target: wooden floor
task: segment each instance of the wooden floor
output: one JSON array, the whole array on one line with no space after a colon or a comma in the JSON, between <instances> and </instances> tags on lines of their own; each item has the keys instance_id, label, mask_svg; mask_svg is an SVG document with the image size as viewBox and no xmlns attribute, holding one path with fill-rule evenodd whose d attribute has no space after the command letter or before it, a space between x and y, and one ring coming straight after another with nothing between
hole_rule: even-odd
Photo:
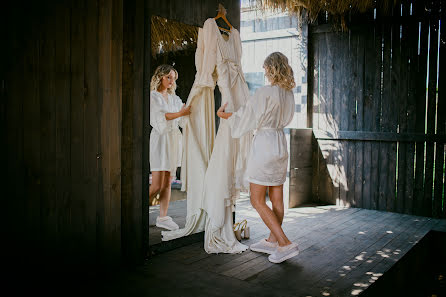
<instances>
[{"instance_id":1,"label":"wooden floor","mask_svg":"<svg viewBox=\"0 0 446 297\"><path fill-rule=\"evenodd\" d=\"M292 241L299 244L300 252L298 256L280 264L273 264L268 261L267 255L248 251L235 255L221 254L207 255L202 247L202 242L196 243L161 254L149 259L144 267L131 278L127 278L128 284L117 289L109 288L110 292L122 294L145 294L149 292L155 296L337 296L354 296L359 294L375 281L394 264L430 230L446 231L446 221L422 217L354 208L338 208L334 206L291 208L285 216L284 225L285 232ZM241 242L251 244L267 236L267 230L245 196L238 202L236 221L247 218L251 231L251 238Z\"/></svg>"}]
</instances>

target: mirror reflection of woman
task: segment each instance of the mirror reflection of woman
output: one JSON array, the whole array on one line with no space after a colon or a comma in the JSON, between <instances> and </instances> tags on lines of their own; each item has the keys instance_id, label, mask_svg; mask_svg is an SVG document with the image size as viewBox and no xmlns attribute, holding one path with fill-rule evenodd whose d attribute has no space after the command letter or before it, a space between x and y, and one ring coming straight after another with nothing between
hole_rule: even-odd
<instances>
[{"instance_id":1,"label":"mirror reflection of woman","mask_svg":"<svg viewBox=\"0 0 446 297\"><path fill-rule=\"evenodd\" d=\"M181 166L181 157L182 153L181 138L181 134L179 127L181 117L189 115L191 111L189 107L185 107L180 98L175 94L176 84L178 77L178 73L171 65L161 65L156 68L151 80L150 107L150 124L153 128L150 135L150 164L152 175L152 182L149 189L149 205L153 205L153 201L159 194L160 213L156 220L156 226L162 228L170 230L176 230L180 227L175 223L171 217L167 216L171 193L171 185L172 179L176 174L177 167Z\"/></svg>"}]
</instances>

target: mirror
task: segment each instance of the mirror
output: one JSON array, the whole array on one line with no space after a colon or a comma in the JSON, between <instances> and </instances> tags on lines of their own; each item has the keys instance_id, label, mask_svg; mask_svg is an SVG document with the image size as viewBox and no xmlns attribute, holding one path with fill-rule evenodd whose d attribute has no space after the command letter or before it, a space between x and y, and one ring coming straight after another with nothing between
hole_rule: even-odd
<instances>
[{"instance_id":1,"label":"mirror","mask_svg":"<svg viewBox=\"0 0 446 297\"><path fill-rule=\"evenodd\" d=\"M151 16L151 49L150 74L152 76L159 65L166 64L173 66L178 72L176 95L180 97L184 104L187 99L195 78L195 56L196 44L198 33L198 27L193 26L155 16ZM181 182L180 178L181 168L177 168L176 176L172 177L170 201L167 213L181 229L185 226L187 210L186 197L186 192L181 192ZM149 203L149 243L150 247L162 245L161 235L161 231L168 229L156 227L156 220L160 213L160 203L159 199L154 199L152 203ZM150 186L152 186L152 171L150 174ZM150 133L152 128L150 127Z\"/></svg>"}]
</instances>

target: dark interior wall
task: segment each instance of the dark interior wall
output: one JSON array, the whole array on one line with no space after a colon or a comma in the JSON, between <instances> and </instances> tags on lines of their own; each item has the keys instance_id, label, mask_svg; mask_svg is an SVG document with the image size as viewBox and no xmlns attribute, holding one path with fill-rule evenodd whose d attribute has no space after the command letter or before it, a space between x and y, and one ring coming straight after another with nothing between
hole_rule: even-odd
<instances>
[{"instance_id":1,"label":"dark interior wall","mask_svg":"<svg viewBox=\"0 0 446 297\"><path fill-rule=\"evenodd\" d=\"M184 1L180 0L168 0L159 2L153 1L149 1L149 7L150 14L157 15L165 18L175 20L187 24L202 27L204 22L208 18L217 16L218 4L221 4L227 9L227 18L233 26L239 29L240 23L240 0L229 0L225 1L207 0L188 0Z\"/></svg>"},{"instance_id":2,"label":"dark interior wall","mask_svg":"<svg viewBox=\"0 0 446 297\"><path fill-rule=\"evenodd\" d=\"M122 131L122 200L121 204L122 208L121 218L122 222L122 244L123 258L129 265L141 264L145 257L148 244L148 205L144 202L148 200L148 174L144 169L144 146L145 106L149 104L144 101L144 74L145 44L148 40L145 30L145 24L147 1L141 0L124 0L123 5L123 79L122 112L123 116Z\"/></svg>"},{"instance_id":3,"label":"dark interior wall","mask_svg":"<svg viewBox=\"0 0 446 297\"><path fill-rule=\"evenodd\" d=\"M12 260L16 263L46 263L38 269L56 264L60 267L65 264L69 267L119 266L123 260L133 262L143 260L143 233L142 198L145 185L142 181L144 26L144 1L106 0L102 1L74 0L70 1L43 1L27 3L25 9L21 3L9 1L3 12L7 12L2 19L5 40L2 44L2 53L1 82L2 171L3 199L6 203L7 234L11 235L8 246Z\"/></svg>"}]
</instances>

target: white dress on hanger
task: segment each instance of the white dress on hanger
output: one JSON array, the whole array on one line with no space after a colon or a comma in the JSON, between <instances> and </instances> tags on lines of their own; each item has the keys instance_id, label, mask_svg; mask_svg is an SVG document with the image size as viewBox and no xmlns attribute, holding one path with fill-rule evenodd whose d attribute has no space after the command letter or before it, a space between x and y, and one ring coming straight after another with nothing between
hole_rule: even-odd
<instances>
[{"instance_id":1,"label":"white dress on hanger","mask_svg":"<svg viewBox=\"0 0 446 297\"><path fill-rule=\"evenodd\" d=\"M152 128L150 135L150 148L149 159L151 171L169 171L174 177L178 166L181 166L182 151L181 142L181 133L178 127L180 122L179 118L168 121L165 117L165 113L174 113L180 111L183 104L180 98L173 94L168 94L168 100L166 101L161 93L155 91L151 91L150 96L150 124Z\"/></svg>"},{"instance_id":2,"label":"white dress on hanger","mask_svg":"<svg viewBox=\"0 0 446 297\"><path fill-rule=\"evenodd\" d=\"M205 230L205 238L204 247L207 253L236 253L244 251L247 247L236 240L233 230L233 217L232 213L235 201L241 191L247 190L247 185L244 179L247 156L252 138L249 134L237 139L231 138L230 128L227 121L221 121L215 140L215 119L214 96L213 92L216 82L222 95L222 104L228 103L226 111L236 111L248 101L249 91L241 67L241 42L239 33L234 27L231 31L227 40L223 38L214 19L210 18L204 24L203 29L199 30L195 61L197 70L195 81L186 104L192 106L192 113L185 122L183 133L183 140L184 144L182 174L183 190L187 191L187 215L185 228L179 230L162 232L163 240L169 240Z\"/></svg>"}]
</instances>

